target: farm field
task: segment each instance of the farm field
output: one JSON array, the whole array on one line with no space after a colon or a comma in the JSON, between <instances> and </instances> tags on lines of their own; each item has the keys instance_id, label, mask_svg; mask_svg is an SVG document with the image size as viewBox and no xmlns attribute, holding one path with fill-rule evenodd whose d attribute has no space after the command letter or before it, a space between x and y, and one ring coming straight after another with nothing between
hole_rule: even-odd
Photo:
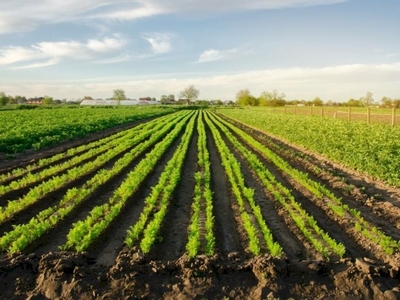
<instances>
[{"instance_id":1,"label":"farm field","mask_svg":"<svg viewBox=\"0 0 400 300\"><path fill-rule=\"evenodd\" d=\"M66 108L54 107L18 110L8 110L0 111L0 153L5 153L11 155L29 149L33 149L40 150L47 146L54 145L61 142L85 136L86 134L148 118L152 116L160 116L172 112L173 109L165 107L100 107L94 108L88 107L72 106Z\"/></svg>"},{"instance_id":2,"label":"farm field","mask_svg":"<svg viewBox=\"0 0 400 300\"><path fill-rule=\"evenodd\" d=\"M255 128L262 119L253 116L252 128L243 124L246 115L242 111L226 110L217 113L205 110L182 110L133 124L128 128L98 132L61 146L0 163L0 287L2 299L50 298L75 299L165 298L176 299L278 299L347 299L395 299L400 297L400 190L282 141Z\"/></svg>"},{"instance_id":3,"label":"farm field","mask_svg":"<svg viewBox=\"0 0 400 300\"><path fill-rule=\"evenodd\" d=\"M272 114L260 109L220 109L220 113L281 138L289 142L323 155L331 160L369 175L373 178L381 180L391 185L400 187L400 127L392 127L388 125L378 124L369 125L359 122L351 122L339 119L335 120L328 117L297 115Z\"/></svg>"}]
</instances>

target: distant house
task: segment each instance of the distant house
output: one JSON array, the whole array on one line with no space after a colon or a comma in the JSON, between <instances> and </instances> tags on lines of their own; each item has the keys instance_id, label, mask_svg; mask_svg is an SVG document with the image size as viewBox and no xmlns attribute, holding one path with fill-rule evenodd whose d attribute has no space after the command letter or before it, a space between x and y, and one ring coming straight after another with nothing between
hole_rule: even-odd
<instances>
[{"instance_id":1,"label":"distant house","mask_svg":"<svg viewBox=\"0 0 400 300\"><path fill-rule=\"evenodd\" d=\"M150 97L143 97L138 99L140 100L138 101L150 101L153 99Z\"/></svg>"},{"instance_id":2,"label":"distant house","mask_svg":"<svg viewBox=\"0 0 400 300\"><path fill-rule=\"evenodd\" d=\"M31 98L27 99L26 103L29 104L41 104L43 103L43 99L45 98L42 97L34 97L36 98Z\"/></svg>"}]
</instances>

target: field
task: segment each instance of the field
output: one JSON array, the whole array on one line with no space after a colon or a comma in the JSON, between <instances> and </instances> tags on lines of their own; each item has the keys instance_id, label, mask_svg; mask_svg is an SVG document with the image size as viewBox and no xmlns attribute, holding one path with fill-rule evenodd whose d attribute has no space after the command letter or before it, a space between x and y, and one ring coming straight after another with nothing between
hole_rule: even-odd
<instances>
[{"instance_id":1,"label":"field","mask_svg":"<svg viewBox=\"0 0 400 300\"><path fill-rule=\"evenodd\" d=\"M144 121L138 120L35 152L30 152L0 164L0 284L1 299L78 299L164 298L177 299L311 299L395 299L400 297L400 190L364 173L357 172L331 160L277 138L277 132L268 133L258 116L246 121L246 112L238 110L223 110L215 112L204 110L181 110Z\"/></svg>"}]
</instances>

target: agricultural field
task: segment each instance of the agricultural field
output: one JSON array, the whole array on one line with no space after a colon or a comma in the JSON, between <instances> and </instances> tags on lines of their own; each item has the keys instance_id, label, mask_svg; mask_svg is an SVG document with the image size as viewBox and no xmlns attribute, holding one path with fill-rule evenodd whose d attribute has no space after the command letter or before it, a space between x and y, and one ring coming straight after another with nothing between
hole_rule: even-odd
<instances>
[{"instance_id":1,"label":"agricultural field","mask_svg":"<svg viewBox=\"0 0 400 300\"><path fill-rule=\"evenodd\" d=\"M86 134L96 132L117 126L152 117L159 116L172 112L173 109L165 107L148 107L144 106L140 107L100 107L96 108L75 106L63 107L53 107L19 110L8 110L0 111L0 153L6 154L10 157L17 153L30 149L40 150L47 146L54 145L63 141L85 136Z\"/></svg>"},{"instance_id":2,"label":"agricultural field","mask_svg":"<svg viewBox=\"0 0 400 300\"><path fill-rule=\"evenodd\" d=\"M104 130L67 143L3 162L0 167L0 286L2 299L48 298L77 299L165 298L174 299L366 299L397 299L400 294L400 190L371 177L277 138L277 132L267 133L263 118L254 115L251 119L243 110L180 110L155 117L148 115L147 121L136 119L126 128Z\"/></svg>"}]
</instances>

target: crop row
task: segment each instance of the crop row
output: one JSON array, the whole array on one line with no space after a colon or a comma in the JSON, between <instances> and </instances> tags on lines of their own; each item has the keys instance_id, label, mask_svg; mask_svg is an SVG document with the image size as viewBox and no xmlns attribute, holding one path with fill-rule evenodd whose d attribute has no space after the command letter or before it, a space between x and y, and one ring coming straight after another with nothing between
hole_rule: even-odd
<instances>
[{"instance_id":1,"label":"crop row","mask_svg":"<svg viewBox=\"0 0 400 300\"><path fill-rule=\"evenodd\" d=\"M104 204L93 208L89 215L85 220L75 223L68 234L66 244L61 247L64 249L74 249L80 251L86 250L90 245L111 223L119 214L126 202L137 189L147 176L154 168L159 159L173 142L185 126L187 121L193 114L189 114L183 119L176 123L174 127L162 141L156 144L152 150L146 154L145 158L140 161L131 172L129 172L126 178L120 186L115 191L112 197Z\"/></svg>"},{"instance_id":2,"label":"crop row","mask_svg":"<svg viewBox=\"0 0 400 300\"><path fill-rule=\"evenodd\" d=\"M131 147L139 143L164 126L164 124L162 123L149 131L144 131L137 135L133 138L128 135L129 138L126 138L113 148L110 149L100 155L96 156L94 160L87 162L71 168L62 174L54 176L44 181L29 190L30 191L19 199L9 200L6 206L0 208L0 223L10 218L15 214L21 211L30 205L35 203L51 192L62 187L87 174L99 168L107 162L114 158L117 155L121 154ZM36 178L33 175L32 178Z\"/></svg>"},{"instance_id":3,"label":"crop row","mask_svg":"<svg viewBox=\"0 0 400 300\"><path fill-rule=\"evenodd\" d=\"M280 114L269 114L262 110L246 109L237 110L231 109L222 109L221 113L234 119L282 138L297 145L310 149L314 152L322 154L328 158L339 163L385 181L391 185L400 186L400 148L399 144L400 136L400 127L392 127L380 124L368 125L362 123L309 116L299 116Z\"/></svg>"},{"instance_id":4,"label":"crop row","mask_svg":"<svg viewBox=\"0 0 400 300\"><path fill-rule=\"evenodd\" d=\"M15 168L10 171L0 174L0 183L5 184L5 183L33 172L39 169L47 167L60 161L65 160L88 151L95 148L100 147L112 141L123 139L127 134L131 133L136 132L143 129L149 128L156 125L156 123L168 119L168 114L167 116L159 117L156 122L145 123L138 125L131 129L123 130L104 138L85 144L70 148L64 152L58 153L54 155L47 157L42 158L35 162L29 164L23 167ZM37 176L37 173L34 174Z\"/></svg>"},{"instance_id":5,"label":"crop row","mask_svg":"<svg viewBox=\"0 0 400 300\"><path fill-rule=\"evenodd\" d=\"M83 136L89 133L99 131L119 125L166 114L171 113L174 109L157 107L119 107L114 109L106 108L81 108L71 109L65 108L40 110L0 111L0 152L11 153L20 152L27 149L41 149L46 146Z\"/></svg>"},{"instance_id":6,"label":"crop row","mask_svg":"<svg viewBox=\"0 0 400 300\"><path fill-rule=\"evenodd\" d=\"M188 123L184 134L173 156L168 162L162 173L156 186L154 186L150 195L145 200L145 206L139 218L138 222L129 229L125 242L128 246L132 246L142 235L140 245L141 250L145 253L149 252L158 235L159 230L167 212L172 194L174 191L181 178L181 171L186 154L188 149L189 143L193 133L195 120L197 116L198 112L196 112L196 115L192 116Z\"/></svg>"},{"instance_id":7,"label":"crop row","mask_svg":"<svg viewBox=\"0 0 400 300\"><path fill-rule=\"evenodd\" d=\"M145 130L135 138L138 140L143 140L143 137L148 137L151 133L151 137L136 146L115 162L112 168L108 169L101 169L90 179L81 186L72 188L68 190L58 204L42 211L36 216L31 219L28 223L16 225L13 230L5 234L0 240L0 249L6 249L10 252L16 252L22 250L30 243L52 228L62 220L77 206L83 201L87 199L93 192L112 178L117 175L132 161L163 137L178 121L182 120L183 115L179 116L173 114L169 119L169 123L165 124L162 120L156 120L151 122L156 123L160 123L151 130Z\"/></svg>"},{"instance_id":8,"label":"crop row","mask_svg":"<svg viewBox=\"0 0 400 300\"><path fill-rule=\"evenodd\" d=\"M286 161L274 152L256 140L228 122L225 123L248 144L255 150L264 155L269 160L279 169L290 178L294 179L319 200L327 204L328 209L327 213L333 213L338 217L348 222L367 239L373 243L379 245L387 254L391 254L395 251L400 251L400 242L387 235L374 225L365 220L361 215L361 212L354 208L350 208L348 205L343 203L341 199L337 197L326 187L324 185L309 178L307 174L293 167Z\"/></svg>"},{"instance_id":9,"label":"crop row","mask_svg":"<svg viewBox=\"0 0 400 300\"><path fill-rule=\"evenodd\" d=\"M220 133L210 119L209 114L205 114L205 119L211 131L221 158L227 176L239 207L239 212L246 232L249 240L249 251L257 256L260 252L260 242L259 235L261 234L267 247L273 256L280 256L282 252L282 248L278 243L274 241L272 234L265 221L262 215L260 207L255 203L254 196L254 190L245 186L243 174L242 174L239 163L224 141ZM254 223L252 220L252 215L256 220Z\"/></svg>"},{"instance_id":10,"label":"crop row","mask_svg":"<svg viewBox=\"0 0 400 300\"><path fill-rule=\"evenodd\" d=\"M230 126L231 125L219 118L215 118L214 121L226 135L233 145L241 154L244 159L248 162L252 169L268 191L275 197L295 223L303 235L309 240L316 250L329 259L332 254L341 257L345 254L345 248L343 244L338 243L322 230L315 219L304 210L287 188L283 186L258 158L255 153L247 148L233 136L233 135L223 124ZM247 134L243 133L243 137Z\"/></svg>"},{"instance_id":11,"label":"crop row","mask_svg":"<svg viewBox=\"0 0 400 300\"><path fill-rule=\"evenodd\" d=\"M157 127L152 130L147 130L154 126L153 123L146 123L138 126L131 130L127 130L124 135L112 139L106 138L107 142L97 147L93 147L82 153L70 158L70 159L58 164L52 165L38 172L29 172L21 178L13 181L8 184L4 184L0 186L0 196L1 196L13 190L20 189L36 182L40 182L51 176L62 172L80 164L85 161L95 157L105 152L109 152L119 146L123 149L122 145L130 145L132 141L140 142L137 137L140 136L142 140L146 138L150 135L164 126L163 118L156 121L158 121ZM141 135L137 135L140 131Z\"/></svg>"},{"instance_id":12,"label":"crop row","mask_svg":"<svg viewBox=\"0 0 400 300\"><path fill-rule=\"evenodd\" d=\"M205 241L204 249L205 255L211 255L214 253L215 241L214 231L213 200L213 195L210 184L211 184L211 177L209 153L207 147L207 141L205 127L203 119L204 112L201 112L197 124L198 139L197 148L198 153L197 164L197 170L195 174L195 181L194 196L192 206L192 214L190 224L188 230L188 240L186 247L189 256L193 257L197 255L201 246L201 243Z\"/></svg>"}]
</instances>

